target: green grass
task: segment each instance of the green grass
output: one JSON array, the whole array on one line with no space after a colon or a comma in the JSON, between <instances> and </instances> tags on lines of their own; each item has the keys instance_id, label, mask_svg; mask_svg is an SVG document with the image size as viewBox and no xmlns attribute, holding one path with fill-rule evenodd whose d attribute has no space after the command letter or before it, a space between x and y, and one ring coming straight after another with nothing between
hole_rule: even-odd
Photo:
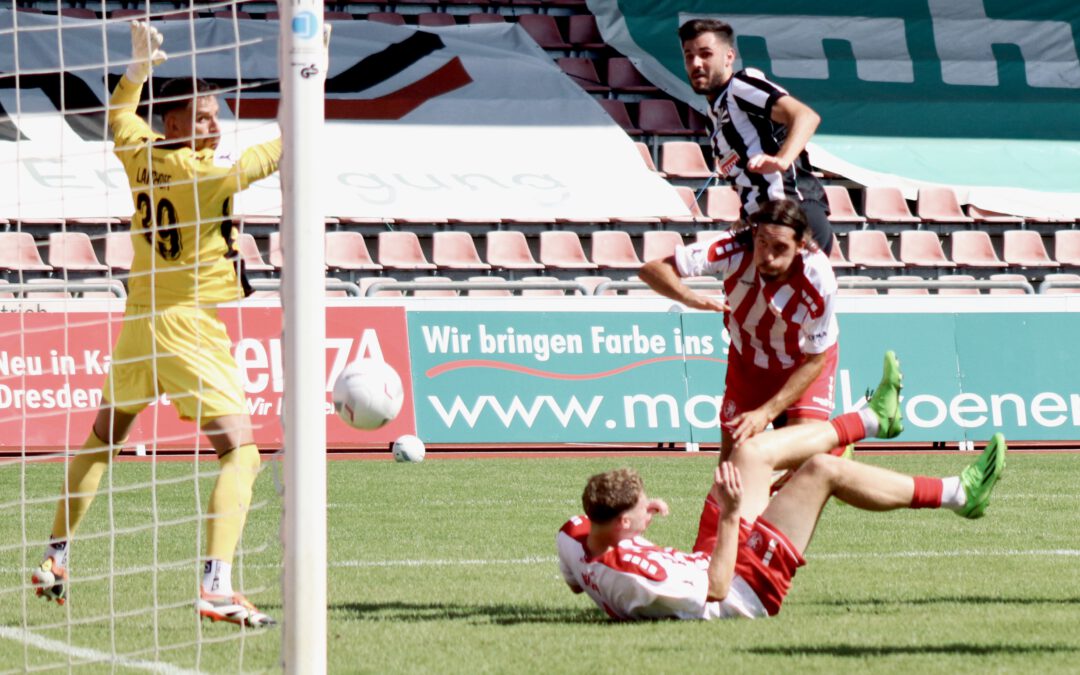
<instances>
[{"instance_id":1,"label":"green grass","mask_svg":"<svg viewBox=\"0 0 1080 675\"><path fill-rule=\"evenodd\" d=\"M648 536L658 543L689 547L715 455L658 458L438 461L406 466L385 462L330 463L329 663L334 673L571 673L715 671L830 673L843 670L890 673L1075 672L1080 655L1080 541L1073 523L1080 508L1080 455L1014 455L985 519L969 522L947 513L925 511L872 514L830 504L781 614L768 620L613 624L584 596L573 596L564 586L554 561L554 534L565 518L578 512L580 491L588 474L624 464L640 469L650 494L667 499L674 513L656 521ZM135 660L157 658L175 666L212 672L275 671L280 656L280 629L242 633L231 625L198 625L191 610L199 549L192 480L160 487L156 495L161 520L173 522L152 536L149 492L137 489L113 495L112 514L118 526L137 530L111 540L122 576L107 578L110 538L86 536L73 552L74 575L86 578L75 583L67 609L45 604L24 590L22 517L16 508L1 511L0 626L28 629L39 635ZM280 617L278 503L268 470L258 483L257 498L268 503L249 519L242 584L260 608ZM37 541L48 531L61 466L27 466L27 538ZM863 454L862 460L927 475L956 474L972 455L879 457ZM65 672L68 658L0 638L0 672L53 665ZM150 478L149 464L121 463L113 469L116 483L134 487ZM109 524L109 504L101 498L86 521L83 534L101 533ZM0 468L0 489L7 502L21 493L18 467ZM167 463L157 468L159 478L191 476L191 463ZM74 668L79 672L136 672L97 663ZM160 610L129 616L126 612L151 609L155 580ZM158 562L179 564L152 574L155 544ZM25 552L25 565L38 562L37 543ZM204 504L212 478L203 478L199 484ZM1072 555L1032 553L1058 550Z\"/></svg>"}]
</instances>

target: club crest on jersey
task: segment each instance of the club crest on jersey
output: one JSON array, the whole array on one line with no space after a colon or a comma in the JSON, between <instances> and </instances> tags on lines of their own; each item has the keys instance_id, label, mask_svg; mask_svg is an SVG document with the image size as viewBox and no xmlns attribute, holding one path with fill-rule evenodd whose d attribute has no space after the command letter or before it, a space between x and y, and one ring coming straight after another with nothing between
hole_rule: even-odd
<instances>
[{"instance_id":1,"label":"club crest on jersey","mask_svg":"<svg viewBox=\"0 0 1080 675\"><path fill-rule=\"evenodd\" d=\"M735 401L731 399L726 399L723 405L722 414L723 419L728 420L732 419L737 414Z\"/></svg>"},{"instance_id":2,"label":"club crest on jersey","mask_svg":"<svg viewBox=\"0 0 1080 675\"><path fill-rule=\"evenodd\" d=\"M751 550L758 551L762 548L763 541L763 537L760 533L755 531L750 536L747 542L747 545Z\"/></svg>"}]
</instances>

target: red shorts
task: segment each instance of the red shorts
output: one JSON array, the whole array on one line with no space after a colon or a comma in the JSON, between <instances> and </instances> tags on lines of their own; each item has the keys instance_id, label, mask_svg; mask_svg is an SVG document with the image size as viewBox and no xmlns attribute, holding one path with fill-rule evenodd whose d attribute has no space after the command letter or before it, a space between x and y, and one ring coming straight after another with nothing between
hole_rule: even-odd
<instances>
[{"instance_id":1,"label":"red shorts","mask_svg":"<svg viewBox=\"0 0 1080 675\"><path fill-rule=\"evenodd\" d=\"M737 415L758 408L770 399L783 387L793 370L771 370L759 368L743 360L736 351L730 350L726 373L724 400L720 418L721 424L726 428ZM788 419L798 417L822 420L829 420L834 409L835 379L838 360L838 345L834 345L826 353L825 366L820 376L812 382L800 398L791 404L773 423L774 427L782 427Z\"/></svg>"},{"instance_id":2,"label":"red shorts","mask_svg":"<svg viewBox=\"0 0 1080 675\"><path fill-rule=\"evenodd\" d=\"M740 519L739 547L736 559L735 571L755 593L768 614L772 616L779 612L797 569L805 564L805 560L788 538L760 516L752 523ZM711 554L715 548L719 515L719 505L710 496L706 499L699 523L698 535L693 549L695 553Z\"/></svg>"}]
</instances>

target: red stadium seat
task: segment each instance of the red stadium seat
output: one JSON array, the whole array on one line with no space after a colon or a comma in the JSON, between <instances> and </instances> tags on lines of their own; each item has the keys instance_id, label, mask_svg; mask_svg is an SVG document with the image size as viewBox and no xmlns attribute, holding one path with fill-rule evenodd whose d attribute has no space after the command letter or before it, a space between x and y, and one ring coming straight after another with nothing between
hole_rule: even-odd
<instances>
[{"instance_id":1,"label":"red stadium seat","mask_svg":"<svg viewBox=\"0 0 1080 675\"><path fill-rule=\"evenodd\" d=\"M264 261L255 239L251 234L245 233L241 233L237 241L237 247L246 269L253 272L270 272L274 270L273 266Z\"/></svg>"},{"instance_id":2,"label":"red stadium seat","mask_svg":"<svg viewBox=\"0 0 1080 675\"><path fill-rule=\"evenodd\" d=\"M598 265L589 261L586 257L579 237L576 232L564 230L562 231L548 231L540 233L540 262L549 268L577 270L586 270L597 269Z\"/></svg>"},{"instance_id":3,"label":"red stadium seat","mask_svg":"<svg viewBox=\"0 0 1080 675\"><path fill-rule=\"evenodd\" d=\"M706 196L705 215L714 220L730 223L738 222L740 218L741 202L738 194L732 186L728 185L707 187Z\"/></svg>"},{"instance_id":4,"label":"red stadium seat","mask_svg":"<svg viewBox=\"0 0 1080 675\"><path fill-rule=\"evenodd\" d=\"M1060 267L1060 263L1051 259L1048 255L1040 234L1032 230L1007 230L1003 236L1003 259L1007 264L1018 267L1033 268L1053 268Z\"/></svg>"},{"instance_id":5,"label":"red stadium seat","mask_svg":"<svg viewBox=\"0 0 1080 675\"><path fill-rule=\"evenodd\" d=\"M667 217L663 219L666 222L689 223L703 223L710 222L709 218L703 214L697 202L695 194L691 188L684 186L674 186L674 188L690 212L690 215L686 216Z\"/></svg>"},{"instance_id":6,"label":"red stadium seat","mask_svg":"<svg viewBox=\"0 0 1080 675\"><path fill-rule=\"evenodd\" d=\"M937 223L968 223L973 222L972 218L965 215L953 190L947 187L924 187L919 190L917 202L917 214L923 221Z\"/></svg>"},{"instance_id":7,"label":"red stadium seat","mask_svg":"<svg viewBox=\"0 0 1080 675\"><path fill-rule=\"evenodd\" d=\"M601 230L592 232L591 241L592 262L602 268L613 269L639 269L643 263L638 257L629 234L620 230Z\"/></svg>"},{"instance_id":8,"label":"red stadium seat","mask_svg":"<svg viewBox=\"0 0 1080 675\"><path fill-rule=\"evenodd\" d=\"M1080 274L1068 273L1049 273L1044 276L1044 282L1073 282L1080 283ZM1052 288L1042 291L1048 295L1073 295L1080 294L1080 287L1060 287L1058 288Z\"/></svg>"},{"instance_id":9,"label":"red stadium seat","mask_svg":"<svg viewBox=\"0 0 1080 675\"><path fill-rule=\"evenodd\" d=\"M683 122L675 103L668 99L645 99L638 104L638 126L646 133L657 135L690 135L690 131Z\"/></svg>"},{"instance_id":10,"label":"red stadium seat","mask_svg":"<svg viewBox=\"0 0 1080 675\"><path fill-rule=\"evenodd\" d=\"M832 246L829 254L829 258L831 265L834 269L845 269L855 267L855 264L849 261L842 252L840 243L835 233L832 233Z\"/></svg>"},{"instance_id":11,"label":"red stadium seat","mask_svg":"<svg viewBox=\"0 0 1080 675\"><path fill-rule=\"evenodd\" d=\"M607 67L607 83L615 92L622 93L649 94L657 94L659 89L645 79L628 58L622 57L613 57L608 60Z\"/></svg>"},{"instance_id":12,"label":"red stadium seat","mask_svg":"<svg viewBox=\"0 0 1080 675\"><path fill-rule=\"evenodd\" d=\"M692 106L687 108L687 125L691 132L696 136L703 136L708 134L708 126L707 118Z\"/></svg>"},{"instance_id":13,"label":"red stadium seat","mask_svg":"<svg viewBox=\"0 0 1080 675\"><path fill-rule=\"evenodd\" d=\"M930 295L929 288L890 288L885 292L889 295L912 295L921 296ZM896 275L886 277L890 281L923 281L922 277L915 275Z\"/></svg>"},{"instance_id":14,"label":"red stadium seat","mask_svg":"<svg viewBox=\"0 0 1080 675\"><path fill-rule=\"evenodd\" d=\"M94 250L92 241L88 235L82 232L67 232L52 232L49 236L49 249L48 254L49 264L60 270L84 272L85 271L108 271L109 267L100 263Z\"/></svg>"},{"instance_id":15,"label":"red stadium seat","mask_svg":"<svg viewBox=\"0 0 1080 675\"><path fill-rule=\"evenodd\" d=\"M612 281L611 277L600 275L584 275L575 277L575 281L583 285L587 290L589 295L593 295L595 290L600 284ZM604 296L613 296L618 294L613 290L608 290L601 294Z\"/></svg>"},{"instance_id":16,"label":"red stadium seat","mask_svg":"<svg viewBox=\"0 0 1080 675\"><path fill-rule=\"evenodd\" d=\"M568 21L567 40L575 49L584 50L601 50L606 46L599 32L594 14L572 14Z\"/></svg>"},{"instance_id":17,"label":"red stadium seat","mask_svg":"<svg viewBox=\"0 0 1080 675\"><path fill-rule=\"evenodd\" d=\"M568 76L586 92L602 94L611 91L609 87L601 82L599 75L592 59L581 57L563 57L556 59L556 63L564 73Z\"/></svg>"},{"instance_id":18,"label":"red stadium seat","mask_svg":"<svg viewBox=\"0 0 1080 675\"><path fill-rule=\"evenodd\" d=\"M682 235L678 232L665 230L652 230L644 232L642 239L643 253L642 259L647 261L664 258L673 255L676 247L683 245Z\"/></svg>"},{"instance_id":19,"label":"red stadium seat","mask_svg":"<svg viewBox=\"0 0 1080 675\"><path fill-rule=\"evenodd\" d=\"M894 187L866 187L865 192L865 217L871 222L894 223L919 223L920 219L912 215L900 190Z\"/></svg>"},{"instance_id":20,"label":"red stadium seat","mask_svg":"<svg viewBox=\"0 0 1080 675\"><path fill-rule=\"evenodd\" d=\"M363 276L357 281L361 290L361 296L366 298L368 289L374 284L380 282L393 283L399 281L393 277L373 276ZM402 297L403 293L399 290L383 290L376 291L373 297Z\"/></svg>"},{"instance_id":21,"label":"red stadium seat","mask_svg":"<svg viewBox=\"0 0 1080 675\"><path fill-rule=\"evenodd\" d=\"M670 177L678 179L702 179L711 176L713 172L706 161L705 156L700 145L696 142L678 141L666 141L661 146L661 160L660 169Z\"/></svg>"},{"instance_id":22,"label":"red stadium seat","mask_svg":"<svg viewBox=\"0 0 1080 675\"><path fill-rule=\"evenodd\" d=\"M937 234L934 232L922 230L907 230L900 233L900 260L910 266L944 268L957 266L946 257Z\"/></svg>"},{"instance_id":23,"label":"red stadium seat","mask_svg":"<svg viewBox=\"0 0 1080 675\"><path fill-rule=\"evenodd\" d=\"M612 119L615 122L627 133L633 135L639 135L643 131L635 125L631 119L625 103L621 101L610 99L599 99L598 102Z\"/></svg>"},{"instance_id":24,"label":"red stadium seat","mask_svg":"<svg viewBox=\"0 0 1080 675\"><path fill-rule=\"evenodd\" d=\"M429 262L424 254L418 237L414 232L404 231L396 232L381 232L378 236L378 263L387 269L420 271L421 270L435 270L436 266Z\"/></svg>"},{"instance_id":25,"label":"red stadium seat","mask_svg":"<svg viewBox=\"0 0 1080 675\"><path fill-rule=\"evenodd\" d=\"M89 19L96 19L97 17L93 11L86 8L72 7L62 7L60 10L60 15L65 17Z\"/></svg>"},{"instance_id":26,"label":"red stadium seat","mask_svg":"<svg viewBox=\"0 0 1080 675\"><path fill-rule=\"evenodd\" d=\"M432 245L432 262L440 268L462 270L491 270L491 265L481 261L472 236L469 232L451 231L441 231L433 234Z\"/></svg>"},{"instance_id":27,"label":"red stadium seat","mask_svg":"<svg viewBox=\"0 0 1080 675\"><path fill-rule=\"evenodd\" d=\"M1058 230L1055 234L1054 255L1054 259L1063 265L1076 266L1080 266L1080 230Z\"/></svg>"},{"instance_id":28,"label":"red stadium seat","mask_svg":"<svg viewBox=\"0 0 1080 675\"><path fill-rule=\"evenodd\" d=\"M564 296L566 291L559 289L523 289L519 292L521 296ZM551 282L556 280L551 277L537 276L521 277L518 281L527 282Z\"/></svg>"},{"instance_id":29,"label":"red stadium seat","mask_svg":"<svg viewBox=\"0 0 1080 675\"><path fill-rule=\"evenodd\" d=\"M554 17L546 14L523 14L518 19L518 23L537 43L542 48L548 50L568 50L572 47L563 37Z\"/></svg>"},{"instance_id":30,"label":"red stadium seat","mask_svg":"<svg viewBox=\"0 0 1080 675\"><path fill-rule=\"evenodd\" d=\"M417 15L417 24L422 27L437 27L456 26L456 21L453 14L434 12L425 12Z\"/></svg>"},{"instance_id":31,"label":"red stadium seat","mask_svg":"<svg viewBox=\"0 0 1080 675\"><path fill-rule=\"evenodd\" d=\"M65 290L63 279L43 278L30 279L25 282L40 288L42 290L28 290L24 292L24 297L28 299L68 299L73 297L71 293Z\"/></svg>"},{"instance_id":32,"label":"red stadium seat","mask_svg":"<svg viewBox=\"0 0 1080 675\"><path fill-rule=\"evenodd\" d=\"M112 11L108 15L110 19L131 18L137 18L141 17L144 18L148 15L146 11L138 9L116 9Z\"/></svg>"},{"instance_id":33,"label":"red stadium seat","mask_svg":"<svg viewBox=\"0 0 1080 675\"><path fill-rule=\"evenodd\" d=\"M973 205L968 205L968 213L975 223L996 224L1022 224L1025 220L1024 218L982 209Z\"/></svg>"},{"instance_id":34,"label":"red stadium seat","mask_svg":"<svg viewBox=\"0 0 1080 675\"><path fill-rule=\"evenodd\" d=\"M716 240L723 234L723 230L699 230L695 232L695 243L707 243Z\"/></svg>"},{"instance_id":35,"label":"red stadium seat","mask_svg":"<svg viewBox=\"0 0 1080 675\"><path fill-rule=\"evenodd\" d=\"M988 278L993 281L1018 281L1016 282L1028 281L1027 277L1023 274L1005 273L993 274ZM998 288L989 290L989 294L994 295L1027 295L1026 291L1019 288Z\"/></svg>"},{"instance_id":36,"label":"red stadium seat","mask_svg":"<svg viewBox=\"0 0 1080 675\"><path fill-rule=\"evenodd\" d=\"M838 296L874 296L878 295L878 290L873 288L846 288L841 284L837 292ZM872 281L873 279L868 276L845 276L841 278L856 281Z\"/></svg>"},{"instance_id":37,"label":"red stadium seat","mask_svg":"<svg viewBox=\"0 0 1080 675\"><path fill-rule=\"evenodd\" d=\"M330 231L325 233L325 258L326 266L336 270L359 271L377 271L382 270L383 266L375 262L372 258L363 235L357 232L349 231Z\"/></svg>"},{"instance_id":38,"label":"red stadium seat","mask_svg":"<svg viewBox=\"0 0 1080 675\"><path fill-rule=\"evenodd\" d=\"M936 291L938 295L947 295L951 296L960 295L965 296L976 295L981 295L980 289L974 288L940 288ZM966 281L974 281L975 277L971 275L961 274L950 275L938 278L941 280Z\"/></svg>"},{"instance_id":39,"label":"red stadium seat","mask_svg":"<svg viewBox=\"0 0 1080 675\"><path fill-rule=\"evenodd\" d=\"M642 158L643 162L649 170L657 173L662 177L666 177L666 174L658 170L653 160L651 152L646 144L641 142L635 142L634 144Z\"/></svg>"},{"instance_id":40,"label":"red stadium seat","mask_svg":"<svg viewBox=\"0 0 1080 675\"><path fill-rule=\"evenodd\" d=\"M951 259L958 265L966 267L987 268L1001 268L1008 267L1007 263L1002 262L996 255L989 235L983 231L955 231L950 233L951 247Z\"/></svg>"},{"instance_id":41,"label":"red stadium seat","mask_svg":"<svg viewBox=\"0 0 1080 675\"><path fill-rule=\"evenodd\" d=\"M468 24L471 25L501 23L505 23L506 19L502 14L488 13L474 13L468 15Z\"/></svg>"},{"instance_id":42,"label":"red stadium seat","mask_svg":"<svg viewBox=\"0 0 1080 675\"><path fill-rule=\"evenodd\" d=\"M894 257L886 234L878 230L857 230L848 233L848 259L857 266L865 268L902 268L906 265Z\"/></svg>"},{"instance_id":43,"label":"red stadium seat","mask_svg":"<svg viewBox=\"0 0 1080 675\"><path fill-rule=\"evenodd\" d=\"M111 269L117 271L125 271L130 270L133 258L133 249L130 232L126 231L115 231L107 233L105 243L105 264Z\"/></svg>"},{"instance_id":44,"label":"red stadium seat","mask_svg":"<svg viewBox=\"0 0 1080 675\"><path fill-rule=\"evenodd\" d=\"M406 25L405 17L401 14L394 12L374 12L366 15L365 19L369 21L391 25L400 26Z\"/></svg>"},{"instance_id":45,"label":"red stadium seat","mask_svg":"<svg viewBox=\"0 0 1080 675\"><path fill-rule=\"evenodd\" d=\"M466 295L474 297L503 297L512 296L513 292L508 289L493 289L489 290L481 289L470 289L466 291ZM489 283L500 283L508 281L504 278L495 276L476 276L467 278L469 282L478 284Z\"/></svg>"},{"instance_id":46,"label":"red stadium seat","mask_svg":"<svg viewBox=\"0 0 1080 675\"><path fill-rule=\"evenodd\" d=\"M491 231L486 234L486 251L485 260L494 267L509 270L544 270L544 265L537 263L533 257L526 239L523 233L519 231Z\"/></svg>"},{"instance_id":47,"label":"red stadium seat","mask_svg":"<svg viewBox=\"0 0 1080 675\"><path fill-rule=\"evenodd\" d=\"M825 190L830 212L829 219L831 223L866 223L866 218L858 214L852 202L850 194L845 187L838 185L826 185Z\"/></svg>"},{"instance_id":48,"label":"red stadium seat","mask_svg":"<svg viewBox=\"0 0 1080 675\"><path fill-rule=\"evenodd\" d=\"M12 271L38 271L42 272L51 271L53 267L45 263L41 258L34 238L29 232L1 232L0 237L0 269Z\"/></svg>"},{"instance_id":49,"label":"red stadium seat","mask_svg":"<svg viewBox=\"0 0 1080 675\"><path fill-rule=\"evenodd\" d=\"M460 293L456 290L451 289L443 290L436 290L432 289L426 290L418 290L412 291L413 297L456 297ZM422 281L429 282L449 282L454 281L450 278L441 276L434 276L430 277L424 277Z\"/></svg>"}]
</instances>

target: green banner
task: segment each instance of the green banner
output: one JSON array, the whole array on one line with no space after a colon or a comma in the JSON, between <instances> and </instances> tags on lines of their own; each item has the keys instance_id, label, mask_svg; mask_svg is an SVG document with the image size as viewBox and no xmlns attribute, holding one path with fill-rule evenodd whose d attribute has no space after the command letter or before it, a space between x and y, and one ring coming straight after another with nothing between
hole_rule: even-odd
<instances>
[{"instance_id":1,"label":"green banner","mask_svg":"<svg viewBox=\"0 0 1080 675\"><path fill-rule=\"evenodd\" d=\"M719 442L718 412L721 406L728 345L720 315L703 313L607 312L408 312L408 325L418 435L427 442L438 443ZM903 442L982 440L998 429L1014 440L1064 440L1080 438L1080 368L1075 363L1067 336L1080 334L1080 313L841 314L840 362L836 390L837 413L864 406L866 389L878 383L883 351L894 348L900 356L905 375L903 403L906 425Z\"/></svg>"}]
</instances>

